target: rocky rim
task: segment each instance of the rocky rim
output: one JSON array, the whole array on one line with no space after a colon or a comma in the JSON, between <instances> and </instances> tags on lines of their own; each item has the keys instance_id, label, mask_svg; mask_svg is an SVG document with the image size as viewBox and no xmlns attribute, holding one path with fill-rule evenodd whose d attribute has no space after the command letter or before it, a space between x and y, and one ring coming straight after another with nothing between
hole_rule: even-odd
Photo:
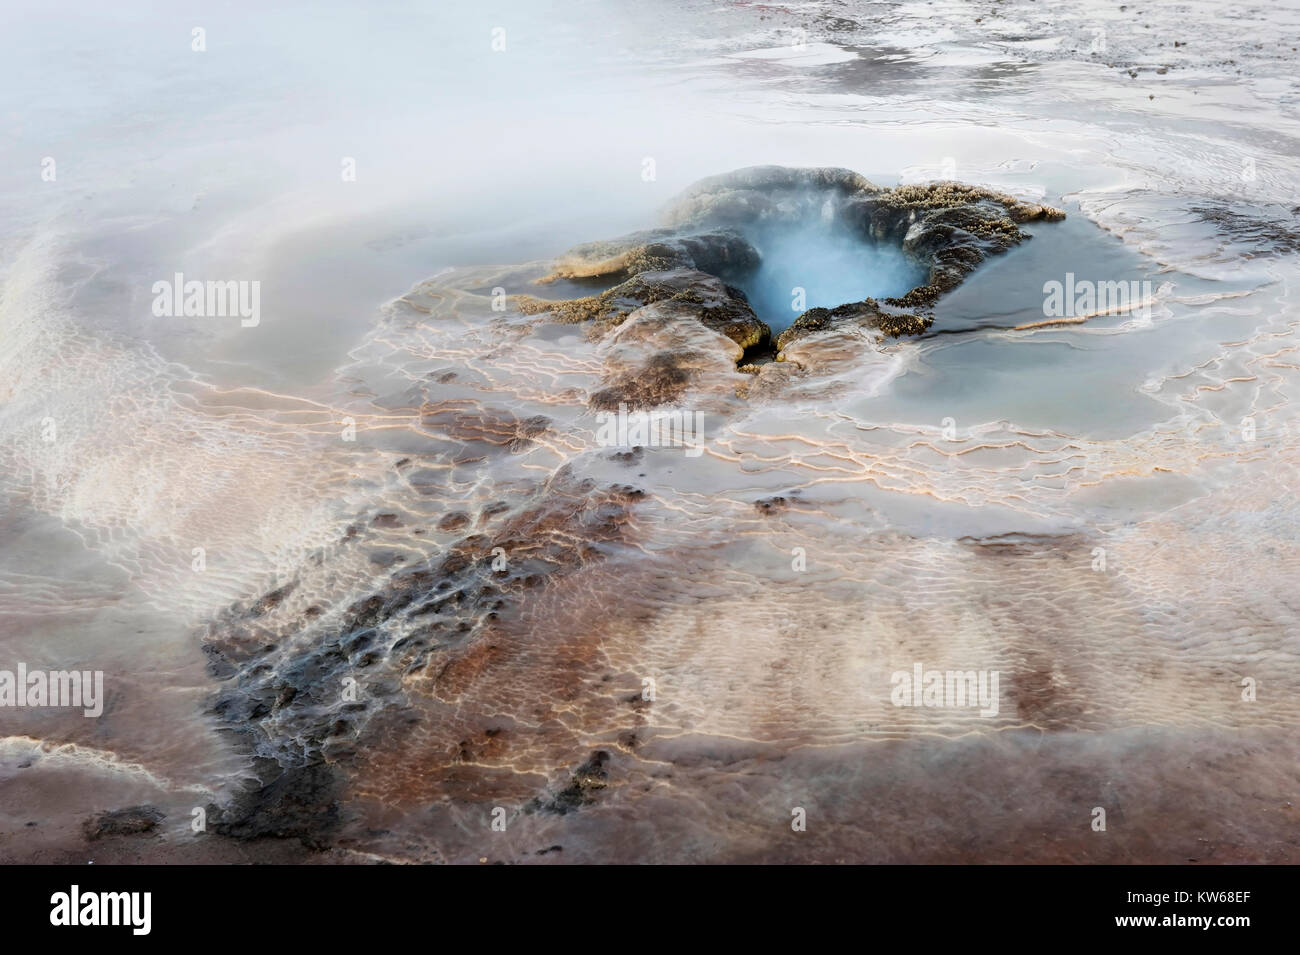
<instances>
[{"instance_id":1,"label":"rocky rim","mask_svg":"<svg viewBox=\"0 0 1300 955\"><path fill-rule=\"evenodd\" d=\"M757 372L756 359L787 360L786 346L851 325L893 338L922 334L933 324L933 307L939 298L957 286L989 256L1010 249L1030 237L1019 225L1034 221L1060 221L1064 212L980 187L951 182L884 188L848 169L758 166L704 179L685 191L665 211L665 227L574 247L560 257L541 285L563 280L615 285L588 297L554 301L529 295L515 296L516 306L527 315L548 313L555 321L592 323L598 335L621 325L633 312L650 305L668 305L676 316L690 317L730 339L737 347L736 362L741 371ZM761 255L744 234L753 226L805 222L817 218L833 220L866 242L897 245L926 271L926 281L899 297L845 303L833 308L812 308L799 315L774 341L769 326L758 318L737 284L759 267ZM635 405L652 405L655 394L633 396ZM658 365L673 364L670 356L663 356Z\"/></svg>"}]
</instances>

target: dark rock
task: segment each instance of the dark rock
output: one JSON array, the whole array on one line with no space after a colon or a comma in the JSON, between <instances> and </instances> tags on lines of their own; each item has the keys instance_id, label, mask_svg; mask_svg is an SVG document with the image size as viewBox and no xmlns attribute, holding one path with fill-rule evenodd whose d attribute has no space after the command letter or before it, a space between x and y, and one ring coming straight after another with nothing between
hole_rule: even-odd
<instances>
[{"instance_id":1,"label":"dark rock","mask_svg":"<svg viewBox=\"0 0 1300 955\"><path fill-rule=\"evenodd\" d=\"M920 334L930 327L933 321L933 316L899 311L879 304L875 299L868 299L862 302L840 305L833 309L815 308L802 313L777 339L776 346L778 352L793 342L812 335L848 324L854 324L860 327L878 330L891 337Z\"/></svg>"},{"instance_id":2,"label":"dark rock","mask_svg":"<svg viewBox=\"0 0 1300 955\"><path fill-rule=\"evenodd\" d=\"M203 645L224 685L213 704L213 713L253 759L257 783L226 805L210 808L213 832L236 839L295 838L314 849L333 845L344 819L341 784L358 754L376 745L375 733L390 745L395 727L418 725L419 709L411 705L406 677L419 672L437 692L454 697L458 684L495 659L495 644L478 638L490 632L494 618L555 579L605 557L607 549L623 545L633 507L645 492L629 485L603 485L578 478L566 466L513 505L493 506L494 534L471 533L441 551L437 566L394 570L373 593L352 602L338 618L298 615L283 607L281 626L298 630L277 640L274 658L265 654L264 619L238 606L213 625ZM495 725L484 729L483 743L465 738L466 754L504 744L505 734ZM597 765L580 771L582 792L594 790L600 770ZM363 684L356 700L345 701L340 692L347 677ZM492 550L501 546L509 557L504 570L493 569Z\"/></svg>"},{"instance_id":3,"label":"dark rock","mask_svg":"<svg viewBox=\"0 0 1300 955\"><path fill-rule=\"evenodd\" d=\"M143 805L100 813L87 819L83 824L83 833L88 841L95 841L106 836L122 836L143 834L153 831L165 817L164 813L152 806Z\"/></svg>"},{"instance_id":4,"label":"dark rock","mask_svg":"<svg viewBox=\"0 0 1300 955\"><path fill-rule=\"evenodd\" d=\"M606 768L610 759L610 754L602 749L592 753L590 758L573 771L569 785L548 801L536 800L530 805L530 809L563 815L581 808L594 802L598 793L607 788L609 775Z\"/></svg>"},{"instance_id":5,"label":"dark rock","mask_svg":"<svg viewBox=\"0 0 1300 955\"><path fill-rule=\"evenodd\" d=\"M760 499L755 501L755 508L761 513L765 515L769 515L783 510L787 508L790 502L785 496L773 496L772 497Z\"/></svg>"},{"instance_id":6,"label":"dark rock","mask_svg":"<svg viewBox=\"0 0 1300 955\"><path fill-rule=\"evenodd\" d=\"M606 328L612 328L623 322L631 312L650 304L673 302L690 306L692 315L704 325L725 335L743 350L759 344L771 335L768 326L757 318L742 292L716 276L691 267L679 267L635 274L610 290L588 298L557 301L520 296L514 301L524 314L549 313L555 320L565 322L594 322Z\"/></svg>"},{"instance_id":7,"label":"dark rock","mask_svg":"<svg viewBox=\"0 0 1300 955\"><path fill-rule=\"evenodd\" d=\"M452 531L461 529L469 525L471 519L469 514L462 511L448 513L438 522L438 529L446 531Z\"/></svg>"},{"instance_id":8,"label":"dark rock","mask_svg":"<svg viewBox=\"0 0 1300 955\"><path fill-rule=\"evenodd\" d=\"M769 328L755 316L742 292L732 284L755 272L761 261L746 232L818 221L831 221L870 242L894 244L927 271L926 282L899 297L878 302L869 300L805 312L776 342L777 355L788 343L850 323L894 337L923 334L934 320L928 313L940 296L959 285L987 256L1003 252L1030 237L1018 226L1030 221L1057 221L1065 216L1059 210L979 187L950 182L882 188L850 170L833 168L794 169L761 165L699 181L672 203L665 217L671 227L571 248L542 281L597 279L619 283L588 298L554 301L523 295L515 299L524 314L548 313L559 322L592 322L607 330L622 323L632 312L651 304L670 302L685 306L683 313L726 335L747 353L737 363L753 373L769 348ZM606 408L624 386L615 385L610 394L600 393L592 406Z\"/></svg>"},{"instance_id":9,"label":"dark rock","mask_svg":"<svg viewBox=\"0 0 1300 955\"><path fill-rule=\"evenodd\" d=\"M230 807L209 806L208 811L214 833L242 840L262 838L296 838L309 848L326 848L330 835L339 823L339 807L337 801L338 780L335 771L323 763L285 767L273 760L260 760L259 773L267 781L258 788L239 796Z\"/></svg>"}]
</instances>

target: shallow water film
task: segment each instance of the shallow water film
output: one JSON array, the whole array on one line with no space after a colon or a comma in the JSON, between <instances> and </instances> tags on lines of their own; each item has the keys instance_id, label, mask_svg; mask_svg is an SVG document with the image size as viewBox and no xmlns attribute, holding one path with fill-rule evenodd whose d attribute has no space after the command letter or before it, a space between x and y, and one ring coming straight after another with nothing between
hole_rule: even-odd
<instances>
[{"instance_id":1,"label":"shallow water film","mask_svg":"<svg viewBox=\"0 0 1300 955\"><path fill-rule=\"evenodd\" d=\"M1296 863L1300 855L1300 205L1300 4L959 2L601 2L61 6L13 0L1 9L0 105L9 133L0 143L0 859L7 863Z\"/></svg>"}]
</instances>

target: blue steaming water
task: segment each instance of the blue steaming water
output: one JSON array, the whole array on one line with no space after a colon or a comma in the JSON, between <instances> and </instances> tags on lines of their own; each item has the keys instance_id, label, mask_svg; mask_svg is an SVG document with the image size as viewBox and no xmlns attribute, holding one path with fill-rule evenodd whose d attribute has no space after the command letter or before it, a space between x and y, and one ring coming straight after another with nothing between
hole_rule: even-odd
<instances>
[{"instance_id":1,"label":"blue steaming water","mask_svg":"<svg viewBox=\"0 0 1300 955\"><path fill-rule=\"evenodd\" d=\"M794 228L768 231L754 238L763 262L753 274L739 283L759 317L768 323L775 334L785 329L805 310L817 307L832 308L842 304L901 295L925 281L926 270L896 246L876 244L851 233L845 228L813 221Z\"/></svg>"}]
</instances>

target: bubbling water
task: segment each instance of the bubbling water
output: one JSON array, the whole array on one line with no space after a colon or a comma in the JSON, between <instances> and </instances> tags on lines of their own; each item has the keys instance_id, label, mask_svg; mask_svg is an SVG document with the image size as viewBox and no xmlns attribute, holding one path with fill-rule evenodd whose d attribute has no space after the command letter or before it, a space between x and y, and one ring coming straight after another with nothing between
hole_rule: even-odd
<instances>
[{"instance_id":1,"label":"bubbling water","mask_svg":"<svg viewBox=\"0 0 1300 955\"><path fill-rule=\"evenodd\" d=\"M814 307L833 308L842 304L902 295L925 282L926 268L895 246L875 243L838 223L828 224L816 220L758 230L751 238L763 257L760 267L737 282L747 296L756 314L776 333L783 331L803 312Z\"/></svg>"}]
</instances>

